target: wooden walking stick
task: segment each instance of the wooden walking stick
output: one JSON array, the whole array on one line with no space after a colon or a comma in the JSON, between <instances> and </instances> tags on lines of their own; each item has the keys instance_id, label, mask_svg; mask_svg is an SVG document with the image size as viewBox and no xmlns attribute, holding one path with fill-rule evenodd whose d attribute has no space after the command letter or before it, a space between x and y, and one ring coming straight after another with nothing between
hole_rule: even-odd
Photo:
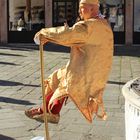
<instances>
[{"instance_id":1,"label":"wooden walking stick","mask_svg":"<svg viewBox=\"0 0 140 140\"><path fill-rule=\"evenodd\" d=\"M44 62L43 49L43 45L41 42L39 47L40 51L40 57L41 71L41 78L42 92L43 102L43 106L44 118L45 126L46 140L50 140L49 135L48 127L47 114L46 105L45 94L44 79Z\"/></svg>"}]
</instances>

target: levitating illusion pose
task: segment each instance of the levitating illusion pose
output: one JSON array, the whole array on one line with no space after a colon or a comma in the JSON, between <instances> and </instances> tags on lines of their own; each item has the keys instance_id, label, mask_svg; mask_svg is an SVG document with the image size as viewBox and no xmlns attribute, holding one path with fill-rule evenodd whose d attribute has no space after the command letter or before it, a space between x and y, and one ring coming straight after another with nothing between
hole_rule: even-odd
<instances>
[{"instance_id":1,"label":"levitating illusion pose","mask_svg":"<svg viewBox=\"0 0 140 140\"><path fill-rule=\"evenodd\" d=\"M81 20L76 23L71 27L65 25L61 27L47 28L42 29L36 34L34 39L36 43L45 43L50 42L55 43L66 46L71 48L70 59L66 66L62 68L57 70L49 76L47 80L45 80L45 91L46 99L48 122L57 123L59 122L60 115L60 111L65 100L69 97L75 104L88 121L92 122L94 114L95 115L105 120L106 114L104 109L102 97L103 93L108 77L109 72L111 68L113 52L113 36L112 31L106 20L99 13L99 4L98 0L81 0L79 4L79 13ZM43 108L41 107L33 108L35 107L25 110L25 114L29 117L40 121L44 121ZM99 116L98 112L99 107L101 111Z\"/></svg>"}]
</instances>

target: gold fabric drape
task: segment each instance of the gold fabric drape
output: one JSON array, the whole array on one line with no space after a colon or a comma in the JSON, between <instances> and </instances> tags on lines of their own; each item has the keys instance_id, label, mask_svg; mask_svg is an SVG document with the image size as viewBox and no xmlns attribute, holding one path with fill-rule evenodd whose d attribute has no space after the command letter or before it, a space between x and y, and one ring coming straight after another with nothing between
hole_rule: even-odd
<instances>
[{"instance_id":1,"label":"gold fabric drape","mask_svg":"<svg viewBox=\"0 0 140 140\"><path fill-rule=\"evenodd\" d=\"M44 40L56 43L67 46L67 47L71 47L70 60L64 68L57 70L45 81L46 85L46 94L50 94L49 93L51 89L54 93L50 101L50 105L56 98L60 99L63 97L67 96L71 98L88 121L92 123L93 116L95 113L98 117L98 108L101 107L102 113L101 117L105 119L105 112L103 106L103 102L102 97L103 93L108 77L109 72L111 68L113 52L113 36L112 31L106 20L101 18L96 19L92 18L85 21L81 21L76 23L73 27L69 27L45 28L38 32L35 36L35 40L39 39L40 35L43 35Z\"/></svg>"}]
</instances>

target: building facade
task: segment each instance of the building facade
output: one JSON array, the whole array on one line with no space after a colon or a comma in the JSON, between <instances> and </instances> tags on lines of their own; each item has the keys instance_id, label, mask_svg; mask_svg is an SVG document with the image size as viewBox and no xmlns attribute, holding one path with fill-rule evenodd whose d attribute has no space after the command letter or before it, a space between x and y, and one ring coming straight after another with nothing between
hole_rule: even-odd
<instances>
[{"instance_id":1,"label":"building facade","mask_svg":"<svg viewBox=\"0 0 140 140\"><path fill-rule=\"evenodd\" d=\"M46 27L59 26L63 25L66 21L71 27L75 23L78 16L78 8L79 0L38 0L40 1L32 0L0 0L0 43L32 43L34 34L42 28ZM114 33L115 44L125 44L126 46L130 46L134 44L140 44L140 1L138 0L100 0L100 11L107 19Z\"/></svg>"}]
</instances>

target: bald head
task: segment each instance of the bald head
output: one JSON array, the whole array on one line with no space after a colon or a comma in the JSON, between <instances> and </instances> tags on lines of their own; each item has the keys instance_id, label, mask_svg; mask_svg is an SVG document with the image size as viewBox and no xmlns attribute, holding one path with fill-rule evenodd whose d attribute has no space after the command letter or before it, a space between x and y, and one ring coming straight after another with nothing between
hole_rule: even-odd
<instances>
[{"instance_id":1,"label":"bald head","mask_svg":"<svg viewBox=\"0 0 140 140\"><path fill-rule=\"evenodd\" d=\"M84 3L80 2L79 7L79 14L81 18L85 20L91 18L96 18L98 16L99 12L99 4L94 4Z\"/></svg>"},{"instance_id":2,"label":"bald head","mask_svg":"<svg viewBox=\"0 0 140 140\"><path fill-rule=\"evenodd\" d=\"M99 0L80 0L80 4L97 4L98 5L99 4Z\"/></svg>"}]
</instances>

